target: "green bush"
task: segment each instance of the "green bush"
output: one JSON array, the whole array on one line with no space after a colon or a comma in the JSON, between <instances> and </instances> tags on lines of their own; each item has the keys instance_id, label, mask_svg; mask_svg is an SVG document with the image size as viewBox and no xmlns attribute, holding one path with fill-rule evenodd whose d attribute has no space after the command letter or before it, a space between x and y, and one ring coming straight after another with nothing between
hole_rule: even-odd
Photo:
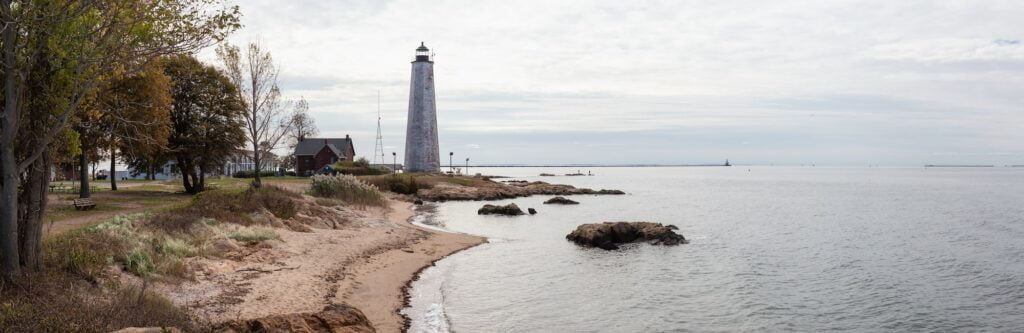
<instances>
[{"instance_id":1,"label":"green bush","mask_svg":"<svg viewBox=\"0 0 1024 333\"><path fill-rule=\"evenodd\" d=\"M386 206L387 202L385 196L374 186L361 181L355 177L350 175L342 175L334 176L318 175L312 177L311 182L310 195L321 197L338 199L349 204L375 206Z\"/></svg>"},{"instance_id":2,"label":"green bush","mask_svg":"<svg viewBox=\"0 0 1024 333\"><path fill-rule=\"evenodd\" d=\"M383 168L371 167L370 162L365 158L360 158L354 161L338 161L332 166L334 171L340 174L361 176L364 175L381 175L389 173L390 170Z\"/></svg>"},{"instance_id":3,"label":"green bush","mask_svg":"<svg viewBox=\"0 0 1024 333\"><path fill-rule=\"evenodd\" d=\"M136 275L145 277L154 273L156 269L156 265L148 252L142 249L134 249L126 254L123 259L124 265L126 270Z\"/></svg>"},{"instance_id":4,"label":"green bush","mask_svg":"<svg viewBox=\"0 0 1024 333\"><path fill-rule=\"evenodd\" d=\"M255 170L244 170L242 171L238 171L232 174L232 177L237 178L255 178ZM277 175L275 171L271 170L263 170L259 173L261 177L271 177Z\"/></svg>"},{"instance_id":5,"label":"green bush","mask_svg":"<svg viewBox=\"0 0 1024 333\"><path fill-rule=\"evenodd\" d=\"M388 191L401 194L415 195L420 188L422 188L421 184L417 181L415 177L411 175L405 174L397 175L370 177L363 177L361 179L375 186L379 189L384 191Z\"/></svg>"}]
</instances>

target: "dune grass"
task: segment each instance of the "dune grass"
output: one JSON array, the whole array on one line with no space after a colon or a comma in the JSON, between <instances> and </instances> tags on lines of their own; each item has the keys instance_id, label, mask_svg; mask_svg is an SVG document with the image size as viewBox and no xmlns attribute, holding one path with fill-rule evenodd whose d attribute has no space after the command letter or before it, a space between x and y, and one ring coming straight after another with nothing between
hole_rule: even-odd
<instances>
[{"instance_id":1,"label":"dune grass","mask_svg":"<svg viewBox=\"0 0 1024 333\"><path fill-rule=\"evenodd\" d=\"M346 175L329 176L325 175L318 175L311 178L311 186L308 192L311 196L336 199L340 200L348 204L360 206L387 206L387 197L374 186L360 180L354 176Z\"/></svg>"}]
</instances>

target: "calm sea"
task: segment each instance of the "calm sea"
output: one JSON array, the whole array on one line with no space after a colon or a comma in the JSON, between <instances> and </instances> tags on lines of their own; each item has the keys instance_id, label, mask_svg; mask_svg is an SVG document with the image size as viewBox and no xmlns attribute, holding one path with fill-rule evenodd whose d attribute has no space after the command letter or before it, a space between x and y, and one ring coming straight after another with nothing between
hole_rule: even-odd
<instances>
[{"instance_id":1,"label":"calm sea","mask_svg":"<svg viewBox=\"0 0 1024 333\"><path fill-rule=\"evenodd\" d=\"M565 174L580 168L480 168L472 171L588 187L622 189L628 196L573 196L580 206L542 205L549 195L500 201L538 209L536 216L504 217L475 215L482 202L452 202L440 204L434 217L445 229L489 237L491 242L441 260L413 284L411 307L404 310L413 320L412 332L542 332L821 331L1024 331L1024 168L797 168L732 166L728 167L636 168L591 168L592 177L537 177L542 172ZM691 244L672 247L632 244L618 251L579 248L563 238L579 224L604 221L649 221L675 224Z\"/></svg>"}]
</instances>

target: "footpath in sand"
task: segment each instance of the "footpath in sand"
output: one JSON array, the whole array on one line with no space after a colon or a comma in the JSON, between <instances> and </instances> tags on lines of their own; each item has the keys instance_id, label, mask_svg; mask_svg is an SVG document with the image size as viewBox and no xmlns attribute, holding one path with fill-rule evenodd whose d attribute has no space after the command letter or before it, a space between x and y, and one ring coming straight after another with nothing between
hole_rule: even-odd
<instances>
[{"instance_id":1,"label":"footpath in sand","mask_svg":"<svg viewBox=\"0 0 1024 333\"><path fill-rule=\"evenodd\" d=\"M319 311L331 303L346 303L361 310L378 332L399 332L405 327L405 320L399 313L405 302L405 289L419 271L447 255L484 242L484 238L462 234L448 233L421 228L409 222L413 215L413 204L392 200L389 208L368 208L364 210L350 210L345 225L334 229L312 228L311 233L276 229L281 239L267 242L266 246L253 248L242 247L226 259L202 259L191 262L196 273L195 281L178 284L163 284L156 287L176 303L183 305L212 322L263 317L269 315Z\"/></svg>"}]
</instances>

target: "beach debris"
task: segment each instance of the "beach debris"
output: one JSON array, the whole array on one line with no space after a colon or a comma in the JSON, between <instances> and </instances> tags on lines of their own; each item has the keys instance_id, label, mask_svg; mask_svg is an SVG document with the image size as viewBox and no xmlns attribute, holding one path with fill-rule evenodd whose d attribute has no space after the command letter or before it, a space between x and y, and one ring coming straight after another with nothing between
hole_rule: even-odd
<instances>
[{"instance_id":1,"label":"beach debris","mask_svg":"<svg viewBox=\"0 0 1024 333\"><path fill-rule=\"evenodd\" d=\"M256 319L240 320L232 320L215 326L212 331L218 333L278 332L375 332L374 328L364 314L359 310L346 304L332 304L325 307L321 312L311 313L302 313L278 315L273 315Z\"/></svg>"},{"instance_id":2,"label":"beach debris","mask_svg":"<svg viewBox=\"0 0 1024 333\"><path fill-rule=\"evenodd\" d=\"M584 247L596 247L607 250L619 249L618 244L645 241L653 245L675 245L688 243L686 239L673 231L674 226L650 222L603 222L605 223L584 224L577 227L574 231L567 235L566 239Z\"/></svg>"},{"instance_id":3,"label":"beach debris","mask_svg":"<svg viewBox=\"0 0 1024 333\"><path fill-rule=\"evenodd\" d=\"M500 206L488 204L485 205L478 210L478 215L507 215L512 216L523 215L525 214L515 203L511 203L504 206Z\"/></svg>"},{"instance_id":4,"label":"beach debris","mask_svg":"<svg viewBox=\"0 0 1024 333\"><path fill-rule=\"evenodd\" d=\"M537 211L533 208L528 208L528 213L531 215L533 215L537 213Z\"/></svg>"},{"instance_id":5,"label":"beach debris","mask_svg":"<svg viewBox=\"0 0 1024 333\"><path fill-rule=\"evenodd\" d=\"M552 198L542 203L547 204L558 204L567 205L574 204L578 204L580 203L575 201L559 196Z\"/></svg>"}]
</instances>

